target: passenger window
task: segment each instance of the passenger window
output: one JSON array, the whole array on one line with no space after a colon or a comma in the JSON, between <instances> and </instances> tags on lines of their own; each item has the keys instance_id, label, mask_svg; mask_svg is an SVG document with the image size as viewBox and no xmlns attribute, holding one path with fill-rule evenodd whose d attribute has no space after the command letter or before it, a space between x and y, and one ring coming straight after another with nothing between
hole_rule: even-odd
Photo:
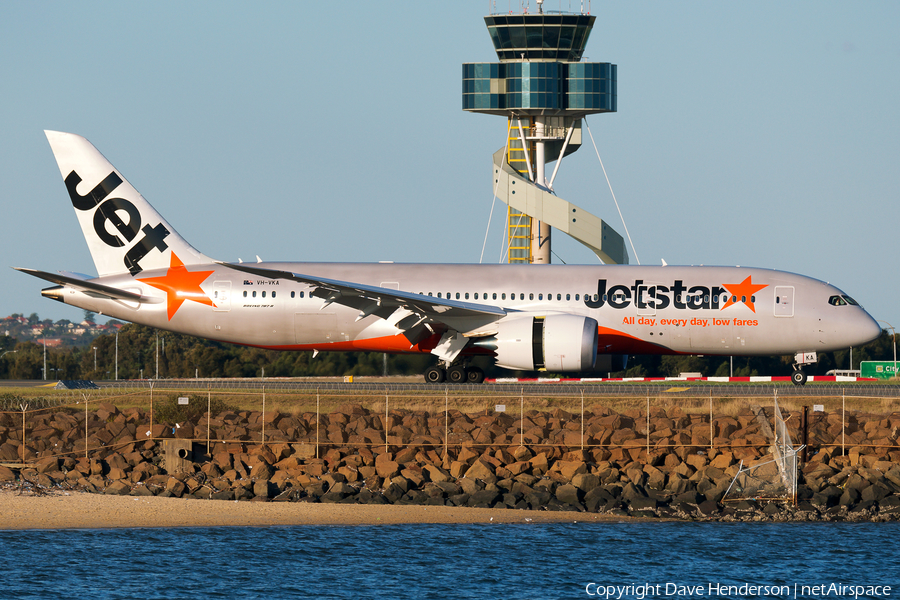
<instances>
[{"instance_id":1,"label":"passenger window","mask_svg":"<svg viewBox=\"0 0 900 600\"><path fill-rule=\"evenodd\" d=\"M492 294L492 299L495 300L497 299L497 294L495 293Z\"/></svg>"},{"instance_id":2,"label":"passenger window","mask_svg":"<svg viewBox=\"0 0 900 600\"><path fill-rule=\"evenodd\" d=\"M274 299L276 296L276 291L273 291L271 297Z\"/></svg>"},{"instance_id":3,"label":"passenger window","mask_svg":"<svg viewBox=\"0 0 900 600\"><path fill-rule=\"evenodd\" d=\"M455 295L456 300L457 299L460 299L460 294L458 291Z\"/></svg>"},{"instance_id":4,"label":"passenger window","mask_svg":"<svg viewBox=\"0 0 900 600\"><path fill-rule=\"evenodd\" d=\"M300 298L304 298L304 294L305 294L302 290L299 294Z\"/></svg>"},{"instance_id":5,"label":"passenger window","mask_svg":"<svg viewBox=\"0 0 900 600\"><path fill-rule=\"evenodd\" d=\"M502 293L501 295L501 299L504 300L506 300L506 293Z\"/></svg>"},{"instance_id":6,"label":"passenger window","mask_svg":"<svg viewBox=\"0 0 900 600\"><path fill-rule=\"evenodd\" d=\"M267 297L266 296L266 291L262 291L261 296L263 298Z\"/></svg>"},{"instance_id":7,"label":"passenger window","mask_svg":"<svg viewBox=\"0 0 900 600\"><path fill-rule=\"evenodd\" d=\"M246 298L247 296L247 292L245 289L243 292L243 297Z\"/></svg>"},{"instance_id":8,"label":"passenger window","mask_svg":"<svg viewBox=\"0 0 900 600\"><path fill-rule=\"evenodd\" d=\"M474 293L474 299L477 300L479 299L479 295L478 293Z\"/></svg>"},{"instance_id":9,"label":"passenger window","mask_svg":"<svg viewBox=\"0 0 900 600\"><path fill-rule=\"evenodd\" d=\"M570 301L571 299L570 294L566 294L566 301Z\"/></svg>"},{"instance_id":10,"label":"passenger window","mask_svg":"<svg viewBox=\"0 0 900 600\"><path fill-rule=\"evenodd\" d=\"M252 297L255 298L257 294L258 293L254 290L252 293Z\"/></svg>"},{"instance_id":11,"label":"passenger window","mask_svg":"<svg viewBox=\"0 0 900 600\"><path fill-rule=\"evenodd\" d=\"M291 298L295 298L295 291L291 291L290 296Z\"/></svg>"},{"instance_id":12,"label":"passenger window","mask_svg":"<svg viewBox=\"0 0 900 600\"><path fill-rule=\"evenodd\" d=\"M464 297L467 301L469 298L469 294L468 292L464 294Z\"/></svg>"},{"instance_id":13,"label":"passenger window","mask_svg":"<svg viewBox=\"0 0 900 600\"><path fill-rule=\"evenodd\" d=\"M578 301L579 301L579 299L580 295L578 294L575 295L575 300Z\"/></svg>"},{"instance_id":14,"label":"passenger window","mask_svg":"<svg viewBox=\"0 0 900 600\"><path fill-rule=\"evenodd\" d=\"M534 295L535 294L531 293L529 295L529 300L534 300Z\"/></svg>"},{"instance_id":15,"label":"passenger window","mask_svg":"<svg viewBox=\"0 0 900 600\"><path fill-rule=\"evenodd\" d=\"M561 300L561 294L557 294L556 298L558 302L559 301ZM568 297L567 298L568 300Z\"/></svg>"},{"instance_id":16,"label":"passenger window","mask_svg":"<svg viewBox=\"0 0 900 600\"><path fill-rule=\"evenodd\" d=\"M543 294L539 294L538 297L539 300L543 300Z\"/></svg>"}]
</instances>

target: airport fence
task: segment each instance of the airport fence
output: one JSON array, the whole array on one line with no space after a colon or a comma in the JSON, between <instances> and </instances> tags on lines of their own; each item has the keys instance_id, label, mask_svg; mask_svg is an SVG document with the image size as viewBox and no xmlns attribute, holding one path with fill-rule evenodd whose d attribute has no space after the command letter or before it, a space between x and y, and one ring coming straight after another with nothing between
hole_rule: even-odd
<instances>
[{"instance_id":1,"label":"airport fence","mask_svg":"<svg viewBox=\"0 0 900 600\"><path fill-rule=\"evenodd\" d=\"M572 450L587 452L596 460L654 460L671 452L680 456L731 451L736 458L750 460L765 455L773 442L762 433L761 420L772 421L772 406L777 398L791 436L816 452L825 450L843 456L849 453L876 453L900 462L900 399L847 393L803 397L720 395L663 391L643 396L579 392L533 393L524 385L517 393L431 388L427 391L405 390L270 389L267 385L244 388L186 386L107 388L0 399L0 463L29 464L45 457L103 458L113 452L139 452L168 439L179 439L202 445L210 455L219 447L289 444L302 449L305 456L321 458L331 449L368 449L374 453L416 449L452 458L465 448L479 451L525 446L559 456Z\"/></svg>"}]
</instances>

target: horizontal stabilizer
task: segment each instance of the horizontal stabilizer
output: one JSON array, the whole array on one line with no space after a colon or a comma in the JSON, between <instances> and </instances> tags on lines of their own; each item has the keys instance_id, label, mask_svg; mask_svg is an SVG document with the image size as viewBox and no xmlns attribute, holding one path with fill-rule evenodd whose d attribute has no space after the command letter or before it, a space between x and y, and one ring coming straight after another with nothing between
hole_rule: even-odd
<instances>
[{"instance_id":1,"label":"horizontal stabilizer","mask_svg":"<svg viewBox=\"0 0 900 600\"><path fill-rule=\"evenodd\" d=\"M114 299L133 302L159 302L159 300L144 296L138 293L122 290L105 285L65 275L55 274L32 269L13 267L16 270L56 284L73 288L84 292L88 292Z\"/></svg>"}]
</instances>

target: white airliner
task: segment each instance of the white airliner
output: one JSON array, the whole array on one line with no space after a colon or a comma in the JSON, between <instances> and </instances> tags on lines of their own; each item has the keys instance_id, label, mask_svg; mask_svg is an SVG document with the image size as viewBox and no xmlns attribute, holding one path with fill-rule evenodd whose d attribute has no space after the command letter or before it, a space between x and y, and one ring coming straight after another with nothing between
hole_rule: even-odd
<instances>
[{"instance_id":1,"label":"white airliner","mask_svg":"<svg viewBox=\"0 0 900 600\"><path fill-rule=\"evenodd\" d=\"M737 267L400 264L388 263L223 263L208 257L189 245L87 140L71 133L46 132L98 272L97 278L65 272L57 274L21 268L25 272L58 285L41 291L46 297L109 316L162 329L220 341L277 350L362 351L434 354L439 362L424 373L427 382L481 383L485 374L469 362L479 354L508 369L571 372L621 370L628 354L795 355L794 383L806 382L803 366L817 361L817 353L865 344L881 335L880 326L852 299L834 286L805 276L765 269Z\"/></svg>"}]
</instances>

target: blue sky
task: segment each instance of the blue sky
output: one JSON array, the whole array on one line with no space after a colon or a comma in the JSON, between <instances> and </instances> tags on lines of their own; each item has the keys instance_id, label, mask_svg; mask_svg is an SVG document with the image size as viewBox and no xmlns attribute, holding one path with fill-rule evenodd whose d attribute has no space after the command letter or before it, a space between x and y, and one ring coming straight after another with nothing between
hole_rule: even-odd
<instances>
[{"instance_id":1,"label":"blue sky","mask_svg":"<svg viewBox=\"0 0 900 600\"><path fill-rule=\"evenodd\" d=\"M482 19L490 11L518 10L519 2L417 2L269 3L198 2L192 3L3 3L0 7L0 36L3 125L0 140L0 176L3 182L2 256L6 265L91 273L95 271L42 129L69 131L88 137L193 246L218 259L440 262L478 262L491 208L490 159L504 144L504 119L461 111L461 63L497 61ZM597 19L584 60L618 64L618 113L593 116L588 121L643 264L736 264L780 269L828 280L859 300L874 317L900 326L896 230L900 164L900 4L893 2L590 2ZM562 164L555 185L558 194L622 228L590 141ZM41 281L0 268L0 315L36 312L46 318L80 320L83 311L40 298ZM557 233L554 262L595 264L592 252ZM502 248L502 205L496 205L484 260L496 263ZM578 10L581 2L546 0L545 9Z\"/></svg>"}]
</instances>

